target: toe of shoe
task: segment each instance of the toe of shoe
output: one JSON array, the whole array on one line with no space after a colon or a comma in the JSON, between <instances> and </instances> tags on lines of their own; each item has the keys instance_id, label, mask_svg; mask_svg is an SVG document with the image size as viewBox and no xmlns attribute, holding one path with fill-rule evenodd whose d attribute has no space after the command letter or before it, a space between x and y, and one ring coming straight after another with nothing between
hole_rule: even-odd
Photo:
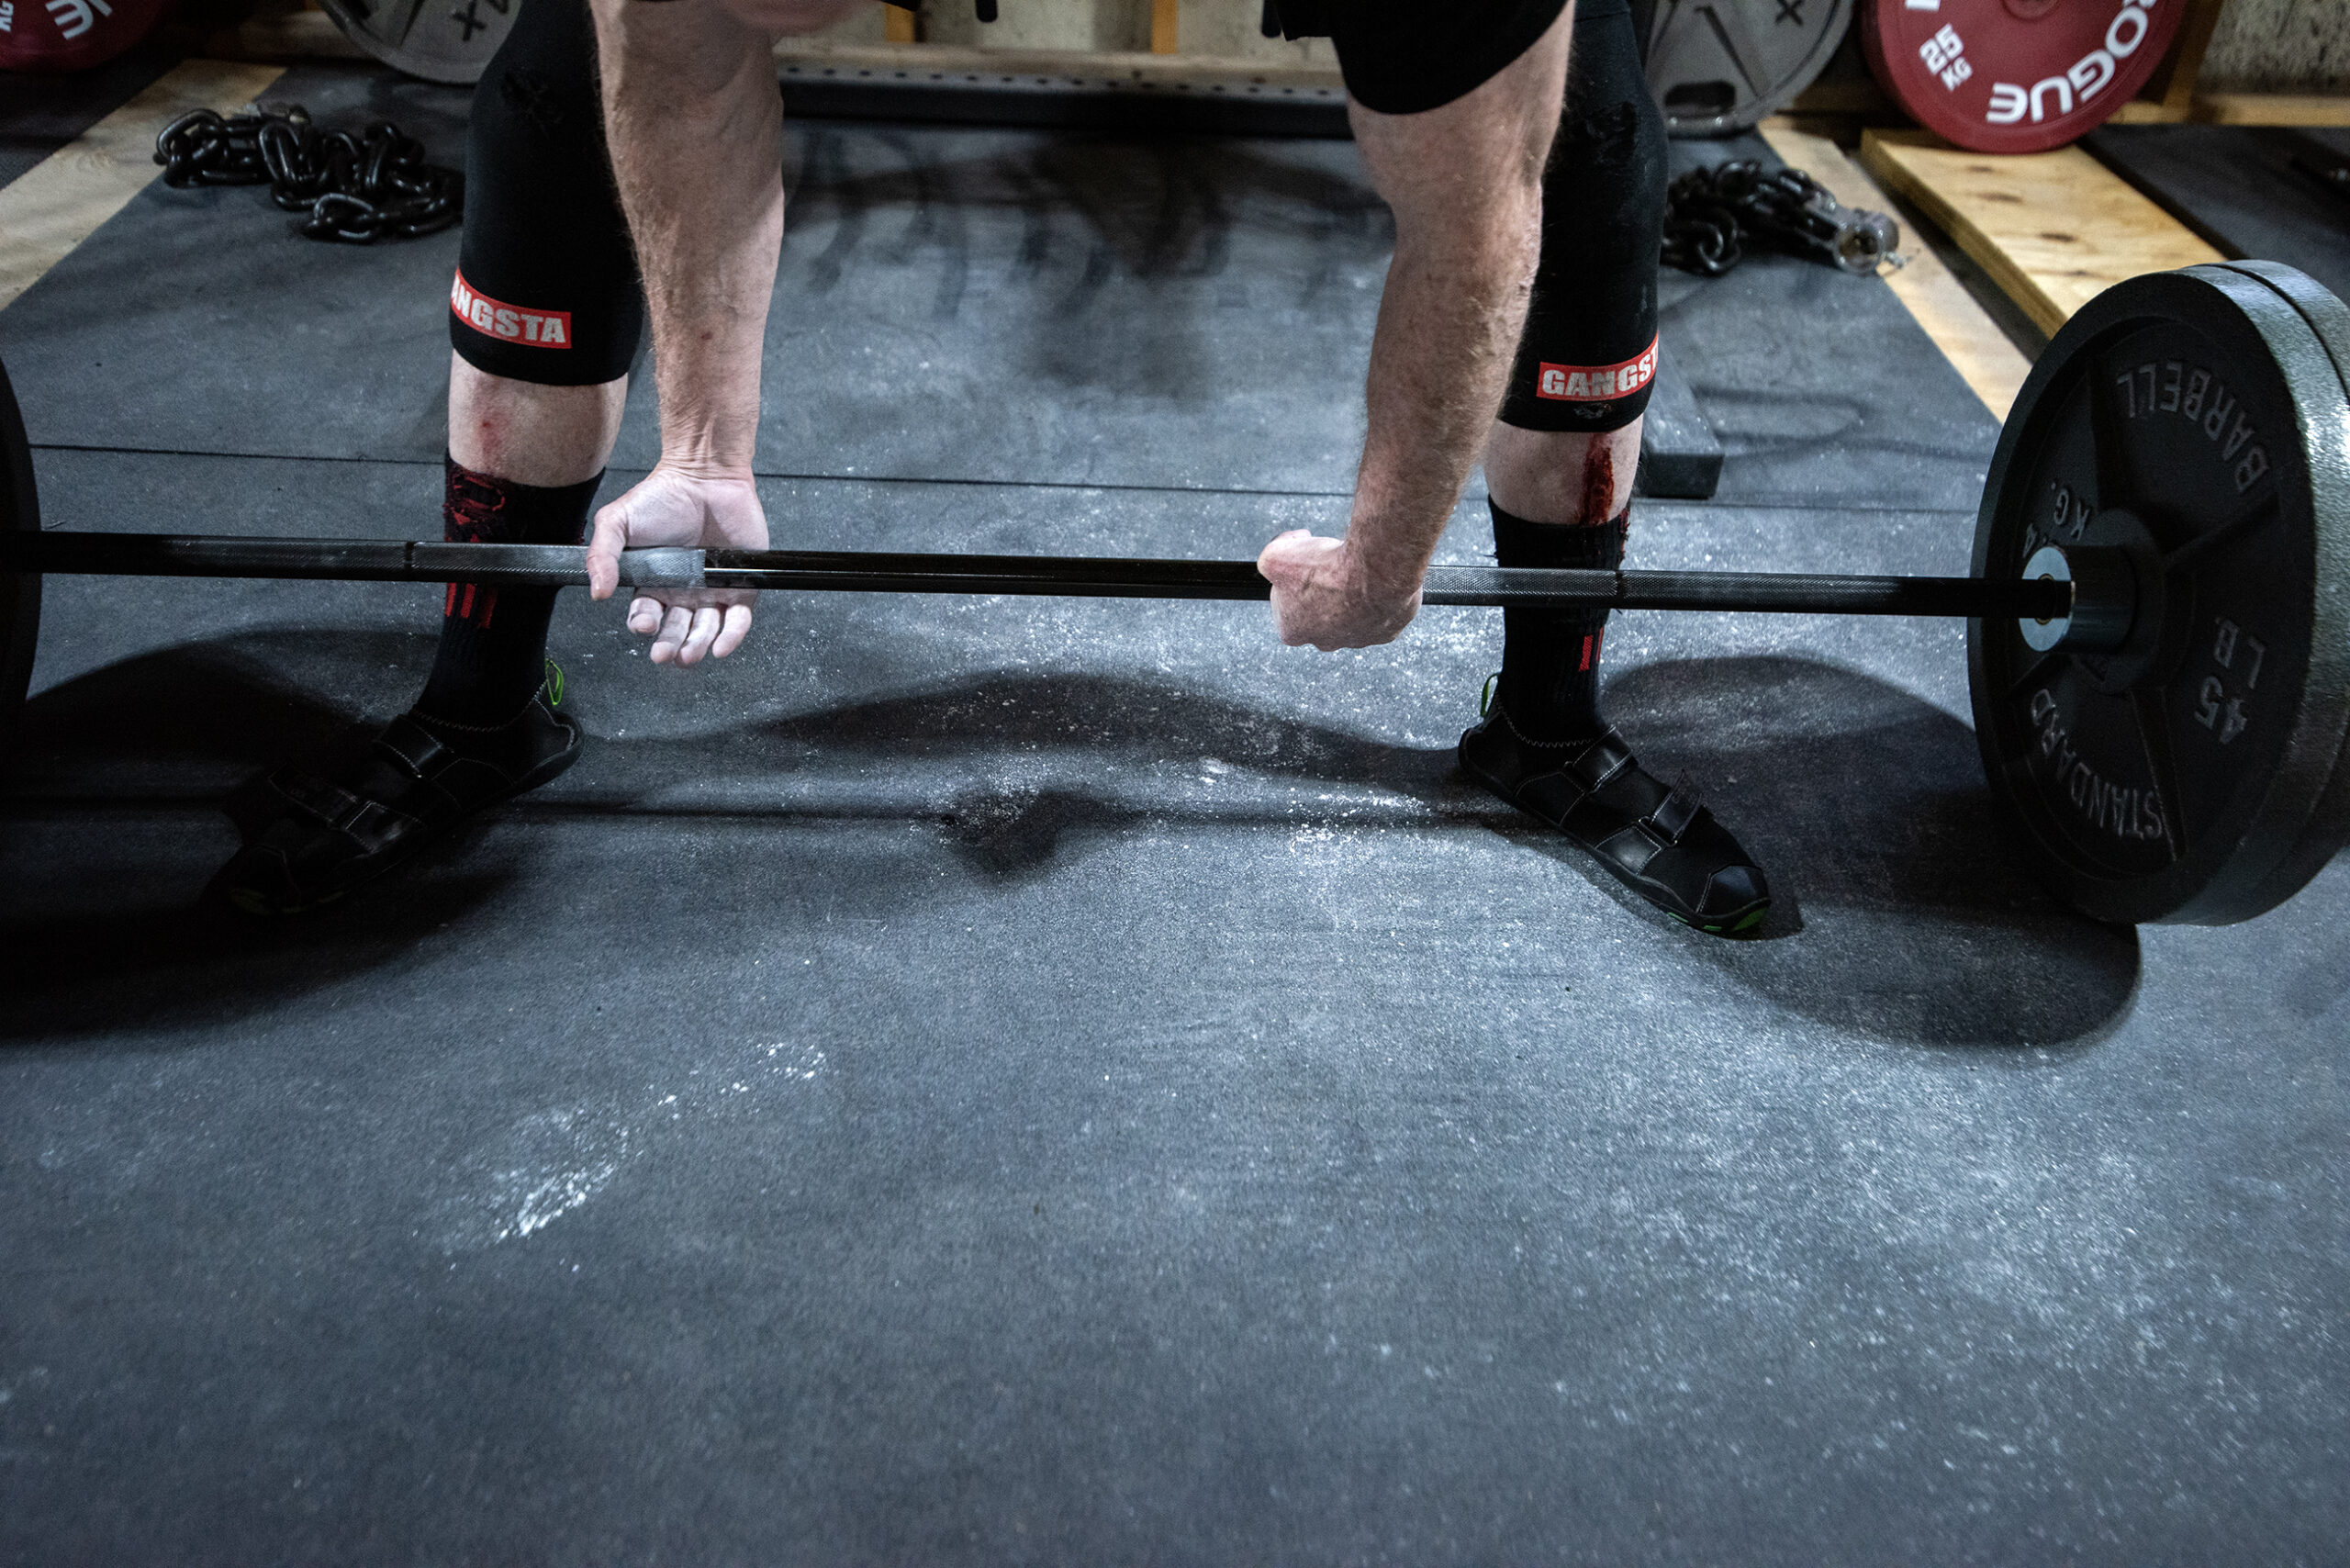
<instances>
[{"instance_id":1,"label":"toe of shoe","mask_svg":"<svg viewBox=\"0 0 2350 1568\"><path fill-rule=\"evenodd\" d=\"M241 848L216 875L207 890L207 896L247 914L264 916L297 913L308 903L284 854L275 846L260 841Z\"/></svg>"},{"instance_id":2,"label":"toe of shoe","mask_svg":"<svg viewBox=\"0 0 2350 1568\"><path fill-rule=\"evenodd\" d=\"M300 913L341 897L353 883L360 869L346 843L299 821L283 818L237 852L213 879L207 893L248 914L271 916Z\"/></svg>"},{"instance_id":3,"label":"toe of shoe","mask_svg":"<svg viewBox=\"0 0 2350 1568\"><path fill-rule=\"evenodd\" d=\"M1770 898L1767 882L1760 868L1751 865L1740 864L1723 867L1711 874L1697 905L1697 913L1709 924L1743 920L1766 910Z\"/></svg>"}]
</instances>

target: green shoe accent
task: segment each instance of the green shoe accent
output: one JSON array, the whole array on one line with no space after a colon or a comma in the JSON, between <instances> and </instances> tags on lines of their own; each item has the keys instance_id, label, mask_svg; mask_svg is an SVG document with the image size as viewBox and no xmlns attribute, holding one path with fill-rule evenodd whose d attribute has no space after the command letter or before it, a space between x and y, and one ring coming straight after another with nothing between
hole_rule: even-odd
<instances>
[{"instance_id":1,"label":"green shoe accent","mask_svg":"<svg viewBox=\"0 0 2350 1568\"><path fill-rule=\"evenodd\" d=\"M1479 715L1481 719L1486 717L1490 711L1493 694L1499 678L1499 672L1494 672L1487 677L1481 690L1479 708Z\"/></svg>"},{"instance_id":2,"label":"green shoe accent","mask_svg":"<svg viewBox=\"0 0 2350 1568\"><path fill-rule=\"evenodd\" d=\"M557 663L550 657L544 660L545 677L543 686L550 708L559 707L562 703L565 688L565 673Z\"/></svg>"}]
</instances>

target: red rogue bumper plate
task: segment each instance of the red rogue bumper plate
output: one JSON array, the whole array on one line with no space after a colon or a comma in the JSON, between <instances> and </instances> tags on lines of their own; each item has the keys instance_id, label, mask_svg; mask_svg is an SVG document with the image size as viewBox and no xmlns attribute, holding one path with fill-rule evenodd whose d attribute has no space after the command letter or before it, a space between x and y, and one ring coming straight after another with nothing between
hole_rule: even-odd
<instances>
[{"instance_id":1,"label":"red rogue bumper plate","mask_svg":"<svg viewBox=\"0 0 2350 1568\"><path fill-rule=\"evenodd\" d=\"M2101 123L2138 92L2164 56L2183 14L2186 0L1864 0L1861 11L1863 48L1875 79L1919 124L1960 146L1983 152L2038 152L2068 144Z\"/></svg>"}]
</instances>

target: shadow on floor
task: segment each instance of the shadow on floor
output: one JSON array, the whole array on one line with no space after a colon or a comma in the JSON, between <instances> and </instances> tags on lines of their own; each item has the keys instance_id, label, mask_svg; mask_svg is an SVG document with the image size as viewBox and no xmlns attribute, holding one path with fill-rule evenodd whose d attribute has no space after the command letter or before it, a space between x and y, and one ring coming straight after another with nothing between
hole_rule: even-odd
<instances>
[{"instance_id":1,"label":"shadow on floor","mask_svg":"<svg viewBox=\"0 0 2350 1568\"><path fill-rule=\"evenodd\" d=\"M1792 658L1663 662L1629 670L1608 686L1610 710L1653 769L1694 785L1771 871L1778 904L1760 941L1703 939L1659 916L1572 849L1458 779L1449 752L1400 746L1170 685L1095 674L1000 675L681 737L599 740L588 765L515 812L535 821L664 817L928 819L970 873L990 881L1027 880L1067 867L1069 847L1147 823L1401 825L1427 831L1497 832L1529 854L1552 858L1658 933L1784 1011L1870 1038L1943 1045L2047 1045L2092 1040L2126 1013L2140 972L2135 933L2083 921L2042 893L2015 842L1998 827L1967 726L1903 690L1851 671ZM313 667L291 646L328 635L303 632L195 644L108 666L44 693L28 707L21 751L39 790L4 798L10 873L0 935L20 999L48 994L62 1010L20 1005L0 1034L24 1039L66 1022L240 1010L384 962L530 872L518 864L484 875L471 827L401 878L315 921L256 926L190 906L194 892L235 840L216 816L225 777L349 745L354 713L287 683L276 671ZM833 804L643 805L681 778L738 779L749 771L821 783ZM1165 763L1218 758L1239 786L1208 803L1167 791ZM79 856L42 848L44 822L77 818ZM380 669L386 648L336 633L337 656ZM185 988L167 1003L121 981L169 972ZM1345 806L1299 799L1295 784L1361 787ZM216 781L207 790L169 788L191 765ZM93 848L92 815L114 820Z\"/></svg>"},{"instance_id":2,"label":"shadow on floor","mask_svg":"<svg viewBox=\"0 0 2350 1568\"><path fill-rule=\"evenodd\" d=\"M1785 1011L1866 1037L1957 1047L2092 1043L2126 1016L2141 974L2136 932L2087 921L2053 900L2036 880L2020 841L2006 829L1985 783L1973 729L1949 714L1872 677L1804 659L1762 657L1661 662L1627 671L1606 689L1610 712L1654 771L1692 783L1771 875L1775 906L1760 941L1693 943L1698 955Z\"/></svg>"}]
</instances>

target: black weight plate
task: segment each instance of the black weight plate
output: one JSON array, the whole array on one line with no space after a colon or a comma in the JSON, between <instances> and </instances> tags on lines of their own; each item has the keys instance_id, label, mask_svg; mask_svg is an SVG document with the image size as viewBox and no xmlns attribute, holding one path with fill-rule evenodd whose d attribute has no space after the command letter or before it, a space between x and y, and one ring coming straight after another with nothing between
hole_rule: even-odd
<instances>
[{"instance_id":1,"label":"black weight plate","mask_svg":"<svg viewBox=\"0 0 2350 1568\"><path fill-rule=\"evenodd\" d=\"M372 56L410 75L437 84L469 84L476 83L513 24L521 0L320 0L324 9L348 37Z\"/></svg>"},{"instance_id":2,"label":"black weight plate","mask_svg":"<svg viewBox=\"0 0 2350 1568\"><path fill-rule=\"evenodd\" d=\"M2253 917L2290 897L2350 835L2341 776L2350 721L2350 389L2311 319L2272 282L2230 267L2206 266L2131 279L2099 296L2067 322L2033 369L2001 434L1979 512L1973 568L1981 577L2014 577L2043 544L2121 546L2143 567L2140 622L2124 649L2109 655L2033 652L2013 622L1970 623L1970 681L1979 744L1995 794L2013 812L2048 885L2082 912L2106 921L2223 924Z\"/></svg>"},{"instance_id":3,"label":"black weight plate","mask_svg":"<svg viewBox=\"0 0 2350 1568\"><path fill-rule=\"evenodd\" d=\"M1645 72L1673 137L1714 137L1740 133L1783 107L1816 78L1833 55L1852 20L1851 0L1657 0L1647 39Z\"/></svg>"},{"instance_id":4,"label":"black weight plate","mask_svg":"<svg viewBox=\"0 0 2350 1568\"><path fill-rule=\"evenodd\" d=\"M2264 909L2290 897L2350 842L2350 725L2346 725L2327 784L2301 842L2287 854L2272 875L2276 889L2255 888L2255 898L2266 897ZM2277 263L2247 261L2225 263L2228 270L2252 276L2284 297L2309 324L2333 360L2345 388L2350 388L2350 306L2304 273ZM2350 529L2337 526L2329 533L2321 527L2319 580L2339 595L2350 592ZM2350 688L2350 647L2319 641L2313 650L2311 682L2337 690ZM2350 475L2350 425L2337 427L2330 442L2323 430L2312 431L2310 456L2313 469ZM2320 495L2327 493L2321 479Z\"/></svg>"},{"instance_id":5,"label":"black weight plate","mask_svg":"<svg viewBox=\"0 0 2350 1568\"><path fill-rule=\"evenodd\" d=\"M39 632L42 578L37 574L0 575L0 761L5 761L28 689ZM39 530L38 500L25 428L4 367L0 364L0 530Z\"/></svg>"}]
</instances>

